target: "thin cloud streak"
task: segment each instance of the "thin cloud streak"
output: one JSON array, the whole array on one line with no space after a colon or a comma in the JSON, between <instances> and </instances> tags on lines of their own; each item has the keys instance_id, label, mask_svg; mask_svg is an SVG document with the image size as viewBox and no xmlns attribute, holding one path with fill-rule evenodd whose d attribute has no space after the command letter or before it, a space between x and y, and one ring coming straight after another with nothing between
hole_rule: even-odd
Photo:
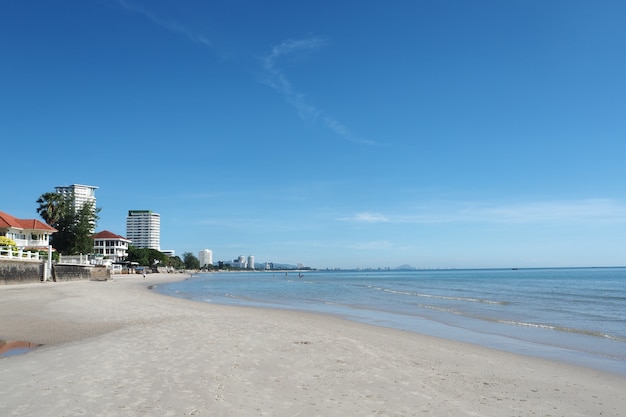
<instances>
[{"instance_id":1,"label":"thin cloud streak","mask_svg":"<svg viewBox=\"0 0 626 417\"><path fill-rule=\"evenodd\" d=\"M282 57L300 51L309 51L320 47L324 45L324 41L318 38L311 38L299 40L288 40L274 47L269 55L263 59L263 68L272 76L264 80L266 84L272 88L284 97L286 101L296 109L301 119L315 122L321 113L315 107L306 103L303 95L296 92L280 68L276 65L276 61Z\"/></svg>"},{"instance_id":2,"label":"thin cloud streak","mask_svg":"<svg viewBox=\"0 0 626 417\"><path fill-rule=\"evenodd\" d=\"M374 141L363 139L356 136L345 126L336 120L324 114L324 112L306 101L305 95L295 90L277 63L279 59L294 53L310 51L321 47L325 45L326 41L320 38L313 37L309 38L296 40L288 40L274 47L271 53L262 60L264 69L270 77L264 80L265 83L283 96L287 103L294 107L297 111L300 118L314 123L321 120L324 125L336 135L348 141L359 144L368 145L377 145Z\"/></svg>"},{"instance_id":3,"label":"thin cloud streak","mask_svg":"<svg viewBox=\"0 0 626 417\"><path fill-rule=\"evenodd\" d=\"M171 32L184 35L187 38L192 41L203 45L209 48L213 48L212 42L203 36L190 31L183 25L173 20L160 17L155 13L135 5L129 3L123 0L118 0L118 3L125 9L130 12L142 15L157 25L166 29Z\"/></svg>"},{"instance_id":4,"label":"thin cloud streak","mask_svg":"<svg viewBox=\"0 0 626 417\"><path fill-rule=\"evenodd\" d=\"M509 224L540 223L550 222L555 223L589 222L602 223L626 223L626 204L608 199L587 199L576 201L555 201L522 203L515 205L486 206L478 203L447 203L445 209L438 205L427 208L423 207L415 214L389 216L379 213L362 212L349 217L338 218L339 221L366 223L427 224L446 223L505 223Z\"/></svg>"},{"instance_id":5,"label":"thin cloud streak","mask_svg":"<svg viewBox=\"0 0 626 417\"><path fill-rule=\"evenodd\" d=\"M296 109L299 117L303 120L315 123L319 120L331 131L336 135L348 141L359 144L371 146L381 145L373 141L361 138L355 135L343 124L327 115L321 110L306 101L305 95L295 90L277 63L283 57L299 52L310 51L324 46L327 42L321 38L313 37L296 40L288 40L273 47L271 53L262 60L264 69L269 76L263 82L283 96L287 103ZM151 11L130 3L124 0L117 1L125 10L142 15L155 24L173 33L180 34L192 41L211 49L215 47L210 40L203 36L192 32L183 25L171 19L164 18Z\"/></svg>"},{"instance_id":6,"label":"thin cloud streak","mask_svg":"<svg viewBox=\"0 0 626 417\"><path fill-rule=\"evenodd\" d=\"M343 218L339 219L339 220L351 222L374 223L386 223L390 221L388 217L383 215L379 213L362 212L355 215L355 216Z\"/></svg>"}]
</instances>

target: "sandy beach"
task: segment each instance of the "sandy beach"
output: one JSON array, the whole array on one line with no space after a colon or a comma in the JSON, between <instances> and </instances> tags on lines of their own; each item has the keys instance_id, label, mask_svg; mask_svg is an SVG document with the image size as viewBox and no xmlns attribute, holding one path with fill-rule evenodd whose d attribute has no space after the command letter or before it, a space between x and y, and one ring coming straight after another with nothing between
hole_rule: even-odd
<instances>
[{"instance_id":1,"label":"sandy beach","mask_svg":"<svg viewBox=\"0 0 626 417\"><path fill-rule=\"evenodd\" d=\"M186 278L182 275L122 276L106 282L88 281L0 286L0 340L36 343L44 345L25 354L0 358L0 416L454 416L623 416L626 409L626 379L620 376L411 333L356 323L333 317L305 313L212 305L164 296L147 289L150 285Z\"/></svg>"}]
</instances>

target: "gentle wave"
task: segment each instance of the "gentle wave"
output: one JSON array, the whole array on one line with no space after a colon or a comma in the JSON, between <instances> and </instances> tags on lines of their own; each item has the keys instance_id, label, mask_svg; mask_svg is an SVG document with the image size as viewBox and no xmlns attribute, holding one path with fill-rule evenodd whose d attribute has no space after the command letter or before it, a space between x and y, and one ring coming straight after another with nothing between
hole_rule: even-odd
<instances>
[{"instance_id":1,"label":"gentle wave","mask_svg":"<svg viewBox=\"0 0 626 417\"><path fill-rule=\"evenodd\" d=\"M590 336L599 337L620 342L626 342L626 338L623 338L599 332L592 331L572 328L568 327L551 325L547 324L530 323L517 321L507 320L496 320L496 322L504 324L512 325L535 328L544 329L563 332L579 334Z\"/></svg>"},{"instance_id":2,"label":"gentle wave","mask_svg":"<svg viewBox=\"0 0 626 417\"><path fill-rule=\"evenodd\" d=\"M496 319L467 313L454 309L446 307L441 307L425 304L412 304L417 308L450 314L462 317L507 325L519 326L523 327L570 333L596 337L619 342L626 342L626 338L624 338L600 332L547 324L536 323L532 323L520 321ZM371 309L371 307L364 307L355 305L330 302L323 303L329 305L334 305L362 310L365 309ZM380 309L378 310L388 312L387 310Z\"/></svg>"},{"instance_id":3,"label":"gentle wave","mask_svg":"<svg viewBox=\"0 0 626 417\"><path fill-rule=\"evenodd\" d=\"M458 301L478 303L498 305L508 305L511 303L507 301L498 301L466 297L456 297L423 293L402 291L379 287L371 286L366 287L379 291L402 295L413 296L425 298L437 299L454 301Z\"/></svg>"}]
</instances>

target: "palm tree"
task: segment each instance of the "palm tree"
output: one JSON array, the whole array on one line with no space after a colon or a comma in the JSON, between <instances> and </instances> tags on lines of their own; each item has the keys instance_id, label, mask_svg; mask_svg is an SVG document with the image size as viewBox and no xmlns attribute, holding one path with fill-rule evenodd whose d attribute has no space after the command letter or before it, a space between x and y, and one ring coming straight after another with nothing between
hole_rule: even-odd
<instances>
[{"instance_id":1,"label":"palm tree","mask_svg":"<svg viewBox=\"0 0 626 417\"><path fill-rule=\"evenodd\" d=\"M52 192L48 192L41 195L39 199L36 201L40 206L35 210L47 224L53 226L58 223L63 214L66 199L64 195Z\"/></svg>"}]
</instances>

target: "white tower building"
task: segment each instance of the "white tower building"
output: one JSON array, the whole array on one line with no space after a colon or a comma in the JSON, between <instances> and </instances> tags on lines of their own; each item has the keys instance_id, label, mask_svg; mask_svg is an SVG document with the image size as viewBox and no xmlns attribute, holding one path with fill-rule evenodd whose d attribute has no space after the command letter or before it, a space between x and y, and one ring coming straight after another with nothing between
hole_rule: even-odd
<instances>
[{"instance_id":1,"label":"white tower building","mask_svg":"<svg viewBox=\"0 0 626 417\"><path fill-rule=\"evenodd\" d=\"M160 215L149 210L129 210L126 222L126 229L127 227L126 237L132 241L132 246L139 248L145 248L154 249L160 251Z\"/></svg>"},{"instance_id":2,"label":"white tower building","mask_svg":"<svg viewBox=\"0 0 626 417\"><path fill-rule=\"evenodd\" d=\"M99 187L94 186L75 184L68 186L59 186L55 187L56 193L68 196L73 195L74 199L74 208L77 212L88 202L92 204L92 212L95 216L96 204L95 190ZM95 231L95 224L92 224L91 231L93 234Z\"/></svg>"},{"instance_id":3,"label":"white tower building","mask_svg":"<svg viewBox=\"0 0 626 417\"><path fill-rule=\"evenodd\" d=\"M248 269L254 269L255 267L254 260L254 256L250 255L248 258L248 266L247 264Z\"/></svg>"},{"instance_id":4,"label":"white tower building","mask_svg":"<svg viewBox=\"0 0 626 417\"><path fill-rule=\"evenodd\" d=\"M56 192L60 194L67 195L74 195L74 208L78 210L83 207L84 203L91 202L95 211L96 203L95 190L99 187L95 186L73 184L69 186L59 186L55 187Z\"/></svg>"},{"instance_id":5,"label":"white tower building","mask_svg":"<svg viewBox=\"0 0 626 417\"><path fill-rule=\"evenodd\" d=\"M203 267L206 265L213 265L212 255L212 251L208 249L205 249L201 251L200 250L198 258L200 262L199 262L201 267Z\"/></svg>"}]
</instances>

